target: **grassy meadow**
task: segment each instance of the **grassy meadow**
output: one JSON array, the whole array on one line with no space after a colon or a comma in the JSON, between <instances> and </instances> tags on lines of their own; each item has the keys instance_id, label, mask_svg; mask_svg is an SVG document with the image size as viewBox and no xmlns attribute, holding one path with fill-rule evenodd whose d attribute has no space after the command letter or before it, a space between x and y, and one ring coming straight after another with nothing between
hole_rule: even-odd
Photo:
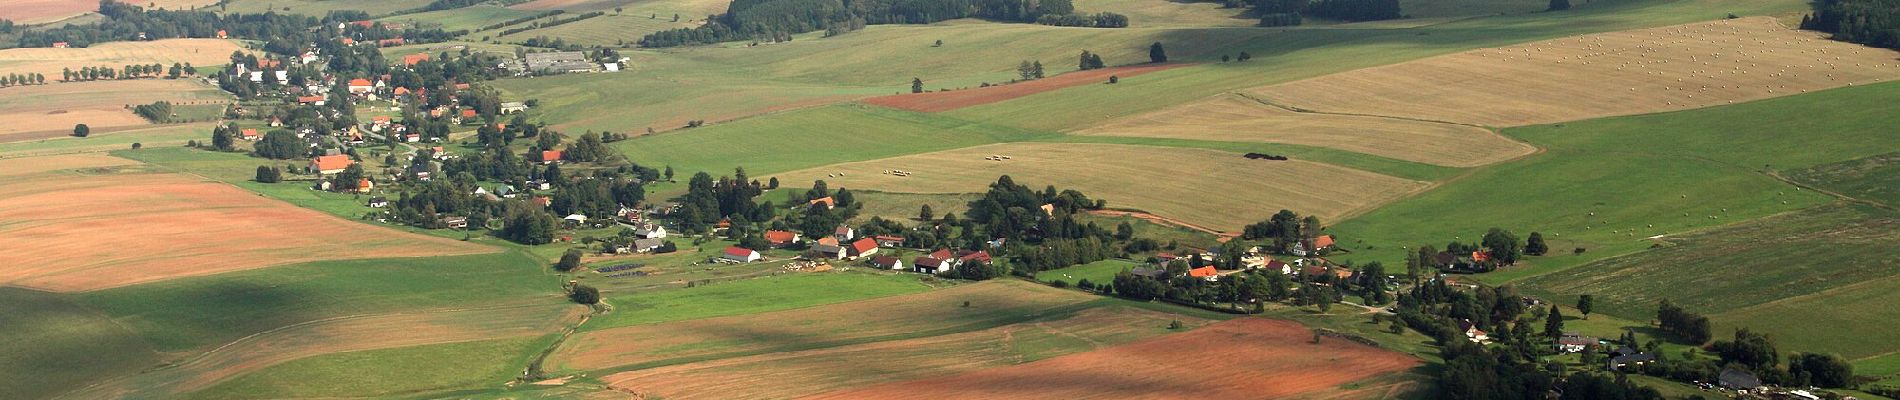
<instances>
[{"instance_id":1,"label":"grassy meadow","mask_svg":"<svg viewBox=\"0 0 1900 400\"><path fill-rule=\"evenodd\" d=\"M933 287L919 282L920 276L907 274L816 273L788 275L754 279L672 290L608 296L605 301L615 305L616 312L591 320L583 329L596 330L624 326L713 317L751 314L927 291Z\"/></svg>"},{"instance_id":2,"label":"grassy meadow","mask_svg":"<svg viewBox=\"0 0 1900 400\"><path fill-rule=\"evenodd\" d=\"M0 343L0 378L12 383L0 386L0 398L46 398L105 376L133 374L156 363L162 357L137 334L118 324L111 318L85 307L72 296L10 287L0 287L0 307L9 311L0 314L0 335L10 339Z\"/></svg>"},{"instance_id":3,"label":"grassy meadow","mask_svg":"<svg viewBox=\"0 0 1900 400\"><path fill-rule=\"evenodd\" d=\"M611 144L631 159L644 165L670 165L678 171L682 182L694 172L705 171L717 176L730 174L735 167L745 167L750 176L762 178L775 173L839 163L1049 136L1045 134L1013 128L992 126L926 114L857 105L836 105L787 112L677 132L636 138ZM806 185L810 183L781 182L782 185Z\"/></svg>"},{"instance_id":4,"label":"grassy meadow","mask_svg":"<svg viewBox=\"0 0 1900 400\"><path fill-rule=\"evenodd\" d=\"M406 396L473 387L485 387L514 378L539 352L552 344L556 335L527 337L337 353L301 359L274 366L224 382L203 391L190 394L187 399L244 399L266 397L281 398ZM345 386L337 382L351 382Z\"/></svg>"}]
</instances>

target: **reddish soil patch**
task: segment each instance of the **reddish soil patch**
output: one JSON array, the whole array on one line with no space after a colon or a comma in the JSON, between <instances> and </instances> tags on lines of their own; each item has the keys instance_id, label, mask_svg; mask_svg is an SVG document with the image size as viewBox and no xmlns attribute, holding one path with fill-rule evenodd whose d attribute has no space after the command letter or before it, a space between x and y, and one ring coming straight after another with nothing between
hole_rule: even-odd
<instances>
[{"instance_id":1,"label":"reddish soil patch","mask_svg":"<svg viewBox=\"0 0 1900 400\"><path fill-rule=\"evenodd\" d=\"M206 275L285 264L323 260L404 257L484 253L494 249L447 239L429 237L358 223L270 199L228 185L206 182L175 174L134 174L94 175L50 173L9 176L0 182L0 241L28 251L0 251L0 284L56 291L88 291L181 277ZM39 157L9 161L30 162Z\"/></svg>"},{"instance_id":2,"label":"reddish soil patch","mask_svg":"<svg viewBox=\"0 0 1900 400\"><path fill-rule=\"evenodd\" d=\"M5 6L0 8L0 19L7 19L26 24L42 23L54 21L96 10L98 5L97 1L75 0L12 0L6 2Z\"/></svg>"},{"instance_id":3,"label":"reddish soil patch","mask_svg":"<svg viewBox=\"0 0 1900 400\"><path fill-rule=\"evenodd\" d=\"M932 92L874 97L864 100L868 104L921 112L940 112L1003 101L1068 87L1097 83L1105 83L1110 75L1122 79L1147 73L1186 66L1191 64L1160 64L1117 67L1067 73L1042 79L995 86L940 92Z\"/></svg>"},{"instance_id":4,"label":"reddish soil patch","mask_svg":"<svg viewBox=\"0 0 1900 400\"><path fill-rule=\"evenodd\" d=\"M1311 330L1293 322L1253 318L1243 318L1206 326L1187 333L1160 337L1136 343L1013 366L935 378L885 384L809 397L819 399L1094 399L1248 399L1323 396L1342 385L1415 367L1420 361L1405 355L1338 339L1313 344Z\"/></svg>"}]
</instances>

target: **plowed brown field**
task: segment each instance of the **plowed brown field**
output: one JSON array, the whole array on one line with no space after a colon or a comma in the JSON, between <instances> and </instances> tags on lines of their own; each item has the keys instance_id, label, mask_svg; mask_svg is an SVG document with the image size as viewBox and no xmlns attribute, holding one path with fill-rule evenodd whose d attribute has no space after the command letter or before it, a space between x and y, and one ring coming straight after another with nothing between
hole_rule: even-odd
<instances>
[{"instance_id":1,"label":"plowed brown field","mask_svg":"<svg viewBox=\"0 0 1900 400\"><path fill-rule=\"evenodd\" d=\"M1341 389L1342 385L1412 368L1421 362L1406 355L1338 339L1324 340L1319 344L1311 343L1312 331L1294 322L1253 318L1242 318L1203 327L1190 332L1154 338L1126 345L1013 366L933 378L891 383L809 397L815 399L1270 399L1324 395Z\"/></svg>"}]
</instances>

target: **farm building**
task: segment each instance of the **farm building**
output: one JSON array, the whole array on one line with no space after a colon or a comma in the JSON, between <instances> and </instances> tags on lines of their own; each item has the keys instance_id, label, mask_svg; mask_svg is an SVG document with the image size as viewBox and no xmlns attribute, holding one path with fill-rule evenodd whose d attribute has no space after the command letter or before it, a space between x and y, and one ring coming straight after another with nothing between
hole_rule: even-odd
<instances>
[{"instance_id":1,"label":"farm building","mask_svg":"<svg viewBox=\"0 0 1900 400\"><path fill-rule=\"evenodd\" d=\"M904 265L900 258L890 256L881 256L871 259L871 265L878 268L892 270L900 270L904 269Z\"/></svg>"},{"instance_id":2,"label":"farm building","mask_svg":"<svg viewBox=\"0 0 1900 400\"><path fill-rule=\"evenodd\" d=\"M841 225L834 229L833 237L840 241L849 241L857 238L855 230L847 225Z\"/></svg>"},{"instance_id":3,"label":"farm building","mask_svg":"<svg viewBox=\"0 0 1900 400\"><path fill-rule=\"evenodd\" d=\"M442 221L445 227L451 229L460 229L468 227L468 217L452 216L442 218Z\"/></svg>"},{"instance_id":4,"label":"farm building","mask_svg":"<svg viewBox=\"0 0 1900 400\"><path fill-rule=\"evenodd\" d=\"M1191 277L1201 279L1208 281L1217 281L1219 276L1217 269L1211 265L1201 267L1192 269L1187 273Z\"/></svg>"},{"instance_id":5,"label":"farm building","mask_svg":"<svg viewBox=\"0 0 1900 400\"><path fill-rule=\"evenodd\" d=\"M354 163L347 155L324 155L316 158L310 161L308 168L321 174L332 174L341 172Z\"/></svg>"},{"instance_id":6,"label":"farm building","mask_svg":"<svg viewBox=\"0 0 1900 400\"><path fill-rule=\"evenodd\" d=\"M846 249L847 253L847 257L854 258L858 258L868 256L874 254L878 251L878 245L875 240L868 238L864 238L851 243Z\"/></svg>"},{"instance_id":7,"label":"farm building","mask_svg":"<svg viewBox=\"0 0 1900 400\"><path fill-rule=\"evenodd\" d=\"M935 274L940 274L954 267L947 262L947 261L926 256L914 258L912 262L913 270L918 273Z\"/></svg>"},{"instance_id":8,"label":"farm building","mask_svg":"<svg viewBox=\"0 0 1900 400\"><path fill-rule=\"evenodd\" d=\"M1166 279L1167 275L1165 269L1144 267L1136 267L1131 270L1130 273L1136 276L1140 276L1155 279Z\"/></svg>"},{"instance_id":9,"label":"farm building","mask_svg":"<svg viewBox=\"0 0 1900 400\"><path fill-rule=\"evenodd\" d=\"M659 239L667 237L667 232L664 227L657 224L648 223L641 225L634 230L634 235L640 238L647 239ZM537 199L545 199L545 197L537 197Z\"/></svg>"},{"instance_id":10,"label":"farm building","mask_svg":"<svg viewBox=\"0 0 1900 400\"><path fill-rule=\"evenodd\" d=\"M1567 353L1575 353L1583 351L1587 347L1597 343L1596 338L1586 337L1574 332L1565 332L1557 341L1557 350Z\"/></svg>"},{"instance_id":11,"label":"farm building","mask_svg":"<svg viewBox=\"0 0 1900 400\"><path fill-rule=\"evenodd\" d=\"M528 70L543 73L568 73L593 72L594 64L589 62L584 52L543 52L525 54Z\"/></svg>"},{"instance_id":12,"label":"farm building","mask_svg":"<svg viewBox=\"0 0 1900 400\"><path fill-rule=\"evenodd\" d=\"M1468 320L1460 320L1458 326L1462 329L1469 340L1475 343L1483 343L1488 342L1488 334L1484 331L1479 329L1476 324Z\"/></svg>"},{"instance_id":13,"label":"farm building","mask_svg":"<svg viewBox=\"0 0 1900 400\"><path fill-rule=\"evenodd\" d=\"M499 107L499 112L503 114L509 114L518 113L526 111L528 107L525 102L502 102Z\"/></svg>"},{"instance_id":14,"label":"farm building","mask_svg":"<svg viewBox=\"0 0 1900 400\"><path fill-rule=\"evenodd\" d=\"M348 83L347 91L352 94L370 94L374 89L374 85L369 80L361 78L351 79Z\"/></svg>"},{"instance_id":15,"label":"farm building","mask_svg":"<svg viewBox=\"0 0 1900 400\"><path fill-rule=\"evenodd\" d=\"M818 259L844 259L847 253L844 247L836 244L824 244L820 243L814 245L811 249L811 253L816 254Z\"/></svg>"},{"instance_id":16,"label":"farm building","mask_svg":"<svg viewBox=\"0 0 1900 400\"><path fill-rule=\"evenodd\" d=\"M260 139L260 136L257 129L253 128L248 128L240 130L240 138L244 140L253 141Z\"/></svg>"},{"instance_id":17,"label":"farm building","mask_svg":"<svg viewBox=\"0 0 1900 400\"><path fill-rule=\"evenodd\" d=\"M654 238L645 238L632 241L631 251L643 253L652 251L664 245L664 241L662 239Z\"/></svg>"},{"instance_id":18,"label":"farm building","mask_svg":"<svg viewBox=\"0 0 1900 400\"><path fill-rule=\"evenodd\" d=\"M762 259L761 255L756 251L739 247L728 247L722 254L721 259L732 262L745 263L755 262Z\"/></svg>"},{"instance_id":19,"label":"farm building","mask_svg":"<svg viewBox=\"0 0 1900 400\"><path fill-rule=\"evenodd\" d=\"M836 207L836 201L831 197L822 197L824 198L814 199L809 201L807 205L816 205L823 204L827 209L831 209Z\"/></svg>"},{"instance_id":20,"label":"farm building","mask_svg":"<svg viewBox=\"0 0 1900 400\"><path fill-rule=\"evenodd\" d=\"M879 235L871 237L876 241L877 245L881 247L900 248L906 243L904 237L884 235Z\"/></svg>"},{"instance_id":21,"label":"farm building","mask_svg":"<svg viewBox=\"0 0 1900 400\"><path fill-rule=\"evenodd\" d=\"M1723 387L1736 390L1750 390L1758 388L1762 386L1761 379L1751 372L1730 367L1724 370L1718 375L1718 383Z\"/></svg>"},{"instance_id":22,"label":"farm building","mask_svg":"<svg viewBox=\"0 0 1900 400\"><path fill-rule=\"evenodd\" d=\"M571 214L563 218L564 222L573 226L582 226L586 224L588 218L584 215L578 214Z\"/></svg>"},{"instance_id":23,"label":"farm building","mask_svg":"<svg viewBox=\"0 0 1900 400\"><path fill-rule=\"evenodd\" d=\"M796 244L800 239L801 235L795 232L776 230L769 230L764 233L765 240L776 248L784 248Z\"/></svg>"},{"instance_id":24,"label":"farm building","mask_svg":"<svg viewBox=\"0 0 1900 400\"><path fill-rule=\"evenodd\" d=\"M563 157L563 152L559 150L547 150L541 152L539 155L540 159L543 164L552 164L561 161Z\"/></svg>"}]
</instances>

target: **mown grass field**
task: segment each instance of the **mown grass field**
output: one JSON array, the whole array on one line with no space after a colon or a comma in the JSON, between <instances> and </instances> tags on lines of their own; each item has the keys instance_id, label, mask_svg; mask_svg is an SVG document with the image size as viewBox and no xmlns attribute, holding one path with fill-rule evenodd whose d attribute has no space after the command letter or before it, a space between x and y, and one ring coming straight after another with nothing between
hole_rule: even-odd
<instances>
[{"instance_id":1,"label":"mown grass field","mask_svg":"<svg viewBox=\"0 0 1900 400\"><path fill-rule=\"evenodd\" d=\"M609 9L608 14L579 21L501 36L494 39L517 43L539 37L551 39L559 38L565 43L585 46L624 47L635 46L644 35L663 30L695 27L701 24L707 14L682 14L680 21L674 22L671 15L682 10L669 7L641 7L637 6L614 15ZM643 2L642 5L662 5L670 2ZM554 18L573 18L576 13L559 15ZM698 20L702 22L689 21L689 19ZM475 35L488 35L488 32Z\"/></svg>"},{"instance_id":2,"label":"mown grass field","mask_svg":"<svg viewBox=\"0 0 1900 400\"><path fill-rule=\"evenodd\" d=\"M857 105L837 105L775 114L770 118L749 119L678 132L644 137L613 143L613 147L642 165L670 165L678 171L677 179L682 181L698 170L716 175L730 175L734 167L745 167L750 176L763 178L775 173L825 165L1032 138L1049 135L1012 128L991 126L924 114ZM782 180L780 184L790 186L810 185L810 181Z\"/></svg>"},{"instance_id":3,"label":"mown grass field","mask_svg":"<svg viewBox=\"0 0 1900 400\"><path fill-rule=\"evenodd\" d=\"M1784 172L1790 179L1857 199L1876 202L1891 206L1900 205L1900 153L1889 153L1852 160L1826 164Z\"/></svg>"},{"instance_id":4,"label":"mown grass field","mask_svg":"<svg viewBox=\"0 0 1900 400\"><path fill-rule=\"evenodd\" d=\"M540 106L530 112L556 128L567 131L604 130L640 135L649 128L659 131L678 129L694 119L717 123L771 112L833 103L894 90L898 82L887 88L872 88L789 82L747 75L721 65L634 52L624 52L632 59L627 69L616 73L571 74L523 79L510 79L492 82L508 99L540 99Z\"/></svg>"},{"instance_id":5,"label":"mown grass field","mask_svg":"<svg viewBox=\"0 0 1900 400\"><path fill-rule=\"evenodd\" d=\"M918 275L898 274L813 273L744 280L674 290L620 294L608 296L606 301L616 306L616 312L589 321L582 329L597 330L625 326L714 317L752 314L926 291L933 287L920 282Z\"/></svg>"},{"instance_id":6,"label":"mown grass field","mask_svg":"<svg viewBox=\"0 0 1900 400\"><path fill-rule=\"evenodd\" d=\"M1647 248L1653 235L1676 235L1819 205L1831 200L1826 196L1782 183L1761 172L1761 167L1798 168L1880 154L1900 140L1882 133L1895 117L1860 105L1891 101L1900 95L1896 83L1853 87L1708 109L1509 129L1505 133L1547 149L1547 153L1477 171L1418 196L1332 227L1355 253L1345 259L1402 261L1404 246L1439 245L1451 240L1474 242L1491 226L1510 230L1522 237L1538 230L1549 240L1554 255L1531 259L1528 267L1514 267L1478 277L1489 282L1502 282ZM1577 246L1588 249L1581 257L1569 254Z\"/></svg>"},{"instance_id":7,"label":"mown grass field","mask_svg":"<svg viewBox=\"0 0 1900 400\"><path fill-rule=\"evenodd\" d=\"M105 376L134 373L157 362L161 356L135 333L117 324L111 319L76 302L73 296L11 287L0 287L0 306L9 311L0 315L0 335L10 339L0 343L0 378L12 383L0 386L0 398L45 398Z\"/></svg>"},{"instance_id":8,"label":"mown grass field","mask_svg":"<svg viewBox=\"0 0 1900 400\"><path fill-rule=\"evenodd\" d=\"M224 12L237 13L260 13L268 11L293 14L307 15L321 18L332 11L347 10L365 11L372 16L383 16L401 11L419 9L428 5L431 0L233 0L217 10Z\"/></svg>"},{"instance_id":9,"label":"mown grass field","mask_svg":"<svg viewBox=\"0 0 1900 400\"><path fill-rule=\"evenodd\" d=\"M27 141L0 143L0 157L19 157L100 152L128 149L134 143L155 148L181 146L192 140L206 139L214 124L184 124L117 130L96 130L86 138L65 136Z\"/></svg>"},{"instance_id":10,"label":"mown grass field","mask_svg":"<svg viewBox=\"0 0 1900 400\"><path fill-rule=\"evenodd\" d=\"M491 4L479 4L473 6L444 10L399 15L381 18L378 21L400 24L411 27L439 27L445 31L465 30L474 31L493 24L537 14L539 12L512 9Z\"/></svg>"},{"instance_id":11,"label":"mown grass field","mask_svg":"<svg viewBox=\"0 0 1900 400\"><path fill-rule=\"evenodd\" d=\"M1125 260L1111 259L1091 263L1038 272L1035 279L1044 282L1063 281L1070 285L1079 284L1083 279L1097 284L1110 283L1118 273L1145 265Z\"/></svg>"},{"instance_id":12,"label":"mown grass field","mask_svg":"<svg viewBox=\"0 0 1900 400\"><path fill-rule=\"evenodd\" d=\"M516 377L538 352L553 343L554 335L539 337L526 337L339 353L300 359L261 370L189 395L188 399L247 399L252 398L369 397L404 396L443 390L492 386Z\"/></svg>"}]
</instances>

